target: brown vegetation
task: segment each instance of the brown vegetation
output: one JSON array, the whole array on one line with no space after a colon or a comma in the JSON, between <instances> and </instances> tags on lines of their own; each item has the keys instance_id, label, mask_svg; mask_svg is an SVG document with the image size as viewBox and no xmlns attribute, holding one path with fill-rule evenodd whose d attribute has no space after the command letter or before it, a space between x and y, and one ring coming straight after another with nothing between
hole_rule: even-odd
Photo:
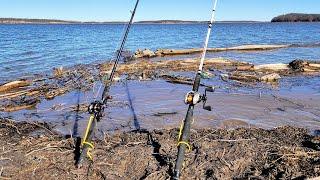
<instances>
[{"instance_id":1,"label":"brown vegetation","mask_svg":"<svg viewBox=\"0 0 320 180\"><path fill-rule=\"evenodd\" d=\"M123 132L119 132L112 135L104 134L103 138L95 141L95 148L93 152L94 162L86 165L79 169L74 166L74 159L76 155L77 140L69 136L63 137L53 132L49 125L42 123L17 123L11 120L0 120L1 164L0 179L22 179L26 177L33 179L166 179L170 177L177 153L176 140L178 133L178 129L164 130ZM182 172L182 179L228 179L237 178L246 179L250 178L259 179L300 179L316 177L320 176L319 149L319 138L308 135L306 130L298 128L282 127L271 130L266 130L253 128L249 129L242 128L233 130L216 129L192 130L191 137L192 151L187 153L185 165Z\"/></svg>"}]
</instances>

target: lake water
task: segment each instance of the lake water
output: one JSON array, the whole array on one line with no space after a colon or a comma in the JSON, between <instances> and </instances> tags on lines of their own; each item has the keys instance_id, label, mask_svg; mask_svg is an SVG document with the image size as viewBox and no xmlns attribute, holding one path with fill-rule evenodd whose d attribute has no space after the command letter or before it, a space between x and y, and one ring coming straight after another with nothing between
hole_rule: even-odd
<instances>
[{"instance_id":1,"label":"lake water","mask_svg":"<svg viewBox=\"0 0 320 180\"><path fill-rule=\"evenodd\" d=\"M119 45L124 29L125 25L86 25L77 24L73 25L0 25L0 83L18 77L35 73L49 72L53 67L62 66L71 66L77 64L96 63L109 60L114 56L115 52ZM243 53L231 52L226 52L214 53L207 55L210 57L225 57L233 59L247 61L259 64L264 63L287 62L298 58L314 60L320 60L320 23L219 23L214 26L214 30L209 45L211 47L225 47L249 44L291 44L308 45L309 47L284 49L272 51ZM139 49L148 48L155 50L158 48L173 48L178 49L202 47L206 31L207 25L203 24L141 24L139 25L134 25L127 41L126 49L132 51Z\"/></svg>"}]
</instances>

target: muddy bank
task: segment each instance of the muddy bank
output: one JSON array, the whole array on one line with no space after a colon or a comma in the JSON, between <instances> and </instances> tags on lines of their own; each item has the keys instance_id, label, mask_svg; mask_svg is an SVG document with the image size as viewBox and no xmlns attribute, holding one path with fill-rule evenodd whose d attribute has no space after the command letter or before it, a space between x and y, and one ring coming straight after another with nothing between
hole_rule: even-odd
<instances>
[{"instance_id":1,"label":"muddy bank","mask_svg":"<svg viewBox=\"0 0 320 180\"><path fill-rule=\"evenodd\" d=\"M178 129L145 131L117 132L113 134L106 134L100 139L95 139L94 162L90 166L86 164L81 170L74 167L74 158L77 153L75 139L69 136L62 137L54 132L48 124L38 123L19 123L6 119L1 119L0 124L1 159L0 163L1 169L0 175L1 179L20 179L26 177L33 179L45 178L50 179L157 179L168 179L171 174L177 151L176 144ZM185 166L182 175L182 179L226 179L235 178L276 179L297 179L311 178L320 176L320 142L319 137L312 136L304 129L289 127L281 127L271 130L266 130L254 128L242 128L233 130L217 129L193 129L191 135L192 152L187 153Z\"/></svg>"}]
</instances>

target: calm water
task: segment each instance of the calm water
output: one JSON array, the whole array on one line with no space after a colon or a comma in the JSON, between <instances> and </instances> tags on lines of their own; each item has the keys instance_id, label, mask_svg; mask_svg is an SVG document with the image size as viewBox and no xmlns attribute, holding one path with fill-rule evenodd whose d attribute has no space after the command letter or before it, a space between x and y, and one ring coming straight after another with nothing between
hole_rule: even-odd
<instances>
[{"instance_id":1,"label":"calm water","mask_svg":"<svg viewBox=\"0 0 320 180\"><path fill-rule=\"evenodd\" d=\"M112 58L117 48L124 29L124 25L0 25L0 82L4 81L25 75L36 73L49 72L53 67L62 66L70 66L81 63L95 63L108 60ZM209 45L211 47L226 47L247 44L298 44L315 45L320 44L320 23L230 23L226 24L216 24ZM197 48L202 46L207 26L203 24L173 25L153 25L134 25L128 39L126 49L133 51L139 48L149 48L155 50L158 48L174 48L178 49L189 48ZM288 62L297 58L302 58L314 60L320 60L320 46L315 47L282 49L274 51L244 53L228 52L214 53L207 56L214 57L218 56L258 63Z\"/></svg>"}]
</instances>

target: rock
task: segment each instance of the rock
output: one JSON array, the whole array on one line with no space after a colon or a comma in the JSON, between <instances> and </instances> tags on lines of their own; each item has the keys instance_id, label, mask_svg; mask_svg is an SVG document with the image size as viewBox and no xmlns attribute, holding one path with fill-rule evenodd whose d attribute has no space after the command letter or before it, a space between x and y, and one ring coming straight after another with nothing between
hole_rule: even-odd
<instances>
[{"instance_id":1,"label":"rock","mask_svg":"<svg viewBox=\"0 0 320 180\"><path fill-rule=\"evenodd\" d=\"M155 52L154 52L149 49L142 50L138 49L133 56L134 59L141 58L145 58L143 57L149 58L154 57L156 56Z\"/></svg>"},{"instance_id":2,"label":"rock","mask_svg":"<svg viewBox=\"0 0 320 180\"><path fill-rule=\"evenodd\" d=\"M215 74L213 74L209 72L203 71L201 74L201 78L205 79L209 79L215 76L213 75Z\"/></svg>"},{"instance_id":3,"label":"rock","mask_svg":"<svg viewBox=\"0 0 320 180\"><path fill-rule=\"evenodd\" d=\"M271 73L273 74L268 74L261 77L260 76L260 81L269 82L273 82L277 81L281 78L279 74L275 73Z\"/></svg>"},{"instance_id":4,"label":"rock","mask_svg":"<svg viewBox=\"0 0 320 180\"><path fill-rule=\"evenodd\" d=\"M117 82L121 80L121 77L117 76L116 75L113 79L113 81Z\"/></svg>"},{"instance_id":5,"label":"rock","mask_svg":"<svg viewBox=\"0 0 320 180\"><path fill-rule=\"evenodd\" d=\"M227 74L220 74L220 76L223 81L227 81L229 79L229 75Z\"/></svg>"},{"instance_id":6,"label":"rock","mask_svg":"<svg viewBox=\"0 0 320 180\"><path fill-rule=\"evenodd\" d=\"M304 71L304 67L308 66L310 64L306 61L302 60L295 60L289 63L289 67L294 71L304 72L302 71Z\"/></svg>"},{"instance_id":7,"label":"rock","mask_svg":"<svg viewBox=\"0 0 320 180\"><path fill-rule=\"evenodd\" d=\"M133 53L131 51L127 50L123 50L121 53L121 57L122 57L124 62L127 62L133 60ZM119 51L120 50L117 50L117 54Z\"/></svg>"}]
</instances>

